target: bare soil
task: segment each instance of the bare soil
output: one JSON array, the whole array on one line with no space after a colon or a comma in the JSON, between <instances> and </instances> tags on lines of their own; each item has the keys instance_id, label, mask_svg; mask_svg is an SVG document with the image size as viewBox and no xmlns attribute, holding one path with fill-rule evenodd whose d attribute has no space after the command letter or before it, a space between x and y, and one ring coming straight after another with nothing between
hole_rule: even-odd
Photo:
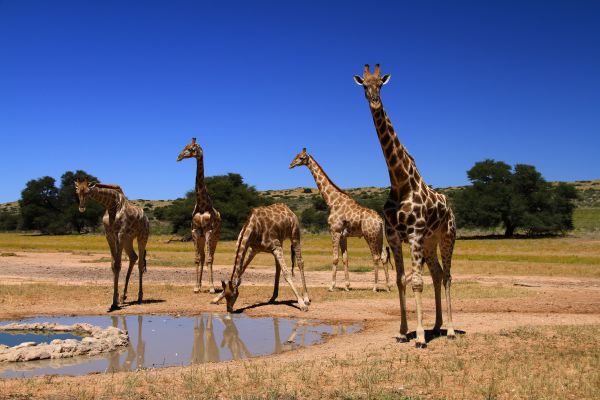
<instances>
[{"instance_id":1,"label":"bare soil","mask_svg":"<svg viewBox=\"0 0 600 400\"><path fill-rule=\"evenodd\" d=\"M343 299L344 293L339 291L340 301L314 301L305 314L288 302L256 306L273 285L273 266L255 266L245 274L243 286L265 287L263 291L242 290L236 306L251 316L272 315L284 317L303 317L330 321L361 322L364 328L358 333L334 338L321 345L283 354L259 358L271 368L287 363L305 363L342 357L361 357L367 350L385 354L392 349L394 353L418 354L422 362L432 362L451 346L444 337L431 340L429 348L419 353L414 347L414 343L396 344L394 339L399 327L399 308L397 295L379 294L366 298ZM516 287L523 290L523 296L482 298L462 298L455 296L453 300L455 328L465 333L464 338L479 334L503 335L507 331L527 326L600 325L600 279L559 277L454 275L453 282L476 282L492 289L499 287ZM112 275L109 262L99 260L102 254L40 253L16 252L14 256L0 257L0 282L7 285L38 283L50 283L79 286L100 286L106 289L106 298L72 301L68 299L55 299L12 307L0 307L0 318L6 319L32 315L103 314L108 306ZM225 305L209 305L209 293L192 294L195 271L191 268L183 268L152 266L144 277L146 298L158 300L139 305L135 304L116 312L128 314L156 313L191 314L206 311L225 311ZM20 395L47 396L60 394L66 385L98 385L105 377L93 377L53 378L53 384L43 384L34 391L26 389L16 380L6 380L0 386L0 398L13 393L16 399ZM445 396L461 398L469 398L455 381L454 386L434 391L411 390L401 393L429 397ZM322 292L329 283L331 275L329 271L307 271L308 285ZM373 273L351 273L352 286L356 291L372 288ZM434 302L430 292L424 299L424 321L426 328L432 327L434 319ZM187 368L167 368L155 372L160 379L176 374L179 378ZM229 278L231 266L215 266L215 281ZM225 368L242 368L245 362L234 361L207 367L219 371ZM415 329L414 301L408 298L409 330ZM137 270L133 271L130 297L135 297L137 290ZM184 289L173 291L158 289L160 285L167 287L173 285ZM292 299L290 291L282 291L280 300ZM495 349L500 352L514 348L507 344L505 348ZM219 392L217 397L230 398L226 393ZM338 272L338 283L342 284L343 274ZM474 348L486 346L474 340ZM452 351L461 351L453 344ZM118 379L128 379L125 374ZM380 270L380 283L383 274Z\"/></svg>"}]
</instances>

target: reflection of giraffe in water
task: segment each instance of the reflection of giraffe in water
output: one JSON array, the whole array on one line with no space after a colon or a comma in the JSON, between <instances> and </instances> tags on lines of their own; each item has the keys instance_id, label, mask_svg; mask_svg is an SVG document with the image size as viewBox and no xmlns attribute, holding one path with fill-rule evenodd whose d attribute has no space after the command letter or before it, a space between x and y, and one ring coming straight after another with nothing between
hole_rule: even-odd
<instances>
[{"instance_id":1,"label":"reflection of giraffe in water","mask_svg":"<svg viewBox=\"0 0 600 400\"><path fill-rule=\"evenodd\" d=\"M203 316L196 318L194 329L194 338L191 359L192 364L195 364L209 362L220 362L220 357L219 350L215 339L213 327L213 315L209 314L206 318L206 326L205 324Z\"/></svg>"},{"instance_id":2,"label":"reflection of giraffe in water","mask_svg":"<svg viewBox=\"0 0 600 400\"><path fill-rule=\"evenodd\" d=\"M143 324L143 316L137 316L138 328L137 344L135 350L130 340L130 342L127 348L127 354L121 366L120 359L121 353L117 352L111 352L107 358L108 364L107 372L128 371L132 371L138 369L143 368L145 363L145 343L142 336ZM129 332L126 317L121 316L121 324L123 329ZM112 326L118 328L118 317L112 315L111 318Z\"/></svg>"},{"instance_id":3,"label":"reflection of giraffe in water","mask_svg":"<svg viewBox=\"0 0 600 400\"><path fill-rule=\"evenodd\" d=\"M227 315L220 315L219 318L224 325L223 336L221 344L221 348L227 346L231 354L232 359L234 360L251 357L252 353L248 350L246 346L239 336L239 332L231 316Z\"/></svg>"}]
</instances>

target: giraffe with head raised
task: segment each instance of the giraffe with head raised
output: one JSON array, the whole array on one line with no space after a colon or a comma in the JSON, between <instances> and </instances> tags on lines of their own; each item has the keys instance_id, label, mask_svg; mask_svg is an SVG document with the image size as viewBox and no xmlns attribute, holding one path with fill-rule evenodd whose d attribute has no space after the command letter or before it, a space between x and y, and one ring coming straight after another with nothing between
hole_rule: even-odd
<instances>
[{"instance_id":1,"label":"giraffe with head raised","mask_svg":"<svg viewBox=\"0 0 600 400\"><path fill-rule=\"evenodd\" d=\"M205 261L209 269L209 275L210 293L215 293L215 289L213 279L213 267L214 254L220 237L221 221L220 213L215 209L205 184L203 154L203 150L200 145L196 142L196 138L192 138L191 143L187 144L180 153L177 159L179 161L188 158L195 158L197 163L195 186L196 197L196 201L192 216L192 222L191 226L192 234L192 238L195 247L196 283L194 290L195 293L201 292L202 278Z\"/></svg>"},{"instance_id":2,"label":"giraffe with head raised","mask_svg":"<svg viewBox=\"0 0 600 400\"><path fill-rule=\"evenodd\" d=\"M111 264L113 275L113 299L109 312L119 308L118 283L121 266L122 251L125 251L129 259L129 266L127 271L123 293L120 300L123 304L127 297L127 289L132 270L138 258L133 246L133 241L137 240L139 256L139 280L138 303L143 301L143 291L142 284L143 274L146 270L146 246L149 235L149 221L142 208L136 206L128 201L120 187L116 185L93 183L84 180L75 182L75 187L79 200L79 212L85 212L87 199L91 198L104 206L106 210L102 220L105 230L105 235L111 251Z\"/></svg>"},{"instance_id":3,"label":"giraffe with head raised","mask_svg":"<svg viewBox=\"0 0 600 400\"><path fill-rule=\"evenodd\" d=\"M273 302L278 298L280 274L283 269L284 278L290 286L297 298L298 304L301 310L307 311L310 301L307 289L304 271L304 264L301 253L300 232L300 225L297 217L286 204L277 203L272 205L254 208L251 212L239 234L236 247L236 254L232 274L229 281L222 281L223 291L210 302L216 304L225 297L228 312L232 312L239 293L239 287L241 283L241 278L250 263L258 252L268 252L273 254L276 268L273 294L269 302ZM283 242L287 239L291 239L292 275L288 270L283 254ZM300 272L303 288L302 298L297 290L292 279L295 264Z\"/></svg>"},{"instance_id":4,"label":"giraffe with head raised","mask_svg":"<svg viewBox=\"0 0 600 400\"><path fill-rule=\"evenodd\" d=\"M341 249L346 281L344 289L349 290L350 284L348 266L347 237L364 237L369 247L372 256L374 267L374 284L373 291L378 291L378 274L379 264L382 263L386 279L386 291L390 290L387 253L384 249L384 222L378 213L357 203L351 196L337 186L327 175L323 169L311 155L304 148L292 161L289 168L306 165L313 176L320 192L329 209L328 223L332 237L333 253L332 280L329 290L333 291L336 285L336 275L339 258L339 250Z\"/></svg>"},{"instance_id":5,"label":"giraffe with head raised","mask_svg":"<svg viewBox=\"0 0 600 400\"><path fill-rule=\"evenodd\" d=\"M387 165L391 184L390 192L384 207L384 214L387 238L393 253L396 265L401 313L401 320L398 341L404 342L408 341L405 297L407 281L404 271L401 247L403 242L409 243L412 265L412 275L411 282L416 302L417 320L416 347L427 347L422 321L423 264L427 263L432 277L435 295L436 315L434 330L438 332L442 325L441 296L441 285L445 288L447 311L447 339L455 339L455 333L452 320L451 295L451 262L456 235L455 218L446 197L429 187L421 177L413 158L399 140L381 102L380 93L381 87L389 82L390 75L381 76L379 63L377 64L374 73L370 73L369 65L365 65L363 77L354 75L355 82L363 86ZM441 266L436 252L439 245L442 261Z\"/></svg>"}]
</instances>

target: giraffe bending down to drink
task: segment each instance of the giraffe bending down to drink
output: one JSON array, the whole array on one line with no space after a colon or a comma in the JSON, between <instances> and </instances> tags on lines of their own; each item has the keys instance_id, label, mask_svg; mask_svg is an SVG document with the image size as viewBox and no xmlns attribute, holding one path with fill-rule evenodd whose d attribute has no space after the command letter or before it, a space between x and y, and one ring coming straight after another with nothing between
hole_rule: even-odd
<instances>
[{"instance_id":1,"label":"giraffe bending down to drink","mask_svg":"<svg viewBox=\"0 0 600 400\"><path fill-rule=\"evenodd\" d=\"M380 64L376 64L374 74L370 73L369 66L365 65L363 77L355 75L354 79L357 84L363 86L387 165L391 184L389 196L384 206L384 214L387 238L395 260L401 312L401 321L398 342L408 342L405 293L407 282L404 272L401 244L406 241L409 245L412 263L412 288L415 295L417 316L416 347L421 348L427 347L422 321L423 262L426 262L430 270L434 287L436 310L436 317L434 331L439 331L442 325L441 296L441 286L443 282L445 290L448 319L447 338L455 339L455 332L453 328L450 291L451 285L451 260L456 236L455 219L446 197L429 187L422 178L412 157L400 142L383 107L380 96L380 88L389 82L390 75L380 76ZM443 267L438 262L437 250L439 245Z\"/></svg>"},{"instance_id":2,"label":"giraffe bending down to drink","mask_svg":"<svg viewBox=\"0 0 600 400\"><path fill-rule=\"evenodd\" d=\"M306 285L303 260L301 255L300 228L297 216L291 211L287 205L278 203L253 209L238 236L236 254L231 279L227 281L222 281L223 291L210 302L216 305L224 296L227 303L227 312L233 312L233 307L237 299L243 273L256 254L260 252L270 252L274 255L276 268L273 294L269 302L274 302L278 297L280 273L282 269L285 278L297 298L300 310L307 311L310 301ZM291 240L292 274L296 263L299 268L303 287L303 297L300 296L294 284L285 262L283 254L283 242L287 239Z\"/></svg>"},{"instance_id":3,"label":"giraffe bending down to drink","mask_svg":"<svg viewBox=\"0 0 600 400\"><path fill-rule=\"evenodd\" d=\"M209 293L215 293L215 289L213 279L213 267L214 254L220 237L221 221L220 213L214 208L205 184L203 154L203 150L193 137L191 143L185 146L179 155L176 161L180 161L186 158L196 158L197 164L195 187L196 195L196 201L192 216L192 237L195 248L196 281L194 293L200 292L202 283L202 278L205 259L209 269Z\"/></svg>"},{"instance_id":4,"label":"giraffe bending down to drink","mask_svg":"<svg viewBox=\"0 0 600 400\"><path fill-rule=\"evenodd\" d=\"M149 235L149 222L142 208L134 205L128 201L120 187L116 185L93 183L84 180L75 182L76 192L79 198L79 211L83 213L86 208L86 201L88 197L103 205L106 210L102 220L105 230L106 237L111 251L111 263L114 283L112 303L109 312L119 308L118 285L119 275L121 268L121 260L123 249L129 257L129 267L127 271L123 293L120 300L123 304L127 297L127 290L130 277L134 265L138 260L138 256L133 247L133 240L137 239L139 255L139 281L138 303L142 303L143 297L142 278L146 268L146 246Z\"/></svg>"},{"instance_id":5,"label":"giraffe bending down to drink","mask_svg":"<svg viewBox=\"0 0 600 400\"><path fill-rule=\"evenodd\" d=\"M333 244L332 282L329 291L333 291L336 284L336 275L340 247L342 254L342 259L344 266L346 283L345 290L349 290L350 284L348 266L347 237L364 237L369 247L372 256L374 267L374 292L378 291L378 276L379 262L383 264L386 280L386 289L389 293L391 286L389 281L388 264L388 253L384 249L384 223L378 212L360 205L332 181L313 157L306 152L306 147L292 160L289 169L305 164L312 174L321 194L329 209L328 222Z\"/></svg>"}]
</instances>

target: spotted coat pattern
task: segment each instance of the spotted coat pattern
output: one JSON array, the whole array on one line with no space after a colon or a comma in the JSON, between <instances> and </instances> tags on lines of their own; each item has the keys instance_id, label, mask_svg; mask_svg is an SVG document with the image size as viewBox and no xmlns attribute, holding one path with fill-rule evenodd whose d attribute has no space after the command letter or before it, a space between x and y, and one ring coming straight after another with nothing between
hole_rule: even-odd
<instances>
[{"instance_id":1,"label":"spotted coat pattern","mask_svg":"<svg viewBox=\"0 0 600 400\"><path fill-rule=\"evenodd\" d=\"M138 302L141 303L143 299L143 291L142 284L143 274L146 270L146 246L149 235L149 221L142 208L130 203L119 186L99 183L91 184L86 180L75 183L77 193L80 202L79 211L84 212L87 198L91 198L104 206L106 210L102 220L105 230L105 235L111 251L111 263L114 285L112 305L110 311L119 308L118 285L119 275L121 268L121 260L123 250L128 255L129 261L121 303L124 303L127 297L127 290L130 277L133 267L138 259L133 247L133 241L137 240L139 256L139 283Z\"/></svg>"},{"instance_id":2,"label":"spotted coat pattern","mask_svg":"<svg viewBox=\"0 0 600 400\"><path fill-rule=\"evenodd\" d=\"M439 331L442 324L441 299L441 287L443 283L445 290L448 319L447 337L454 338L455 333L452 320L450 289L451 285L451 261L456 234L455 219L446 197L429 187L422 178L413 158L399 140L381 102L380 90L383 85L389 82L390 75L381 76L379 64L372 75L367 64L363 76L354 76L356 83L363 86L387 165L391 184L389 196L384 207L384 214L387 238L393 253L397 271L401 313L399 341L407 341L408 326L407 328L405 293L407 281L404 271L401 247L402 243L408 243L410 249L412 266L411 284L415 294L417 313L416 347L426 347L424 330L422 324L422 308L421 295L423 288L423 264L427 263L433 280L436 306L436 319L433 331ZM439 262L437 252L439 246L443 268Z\"/></svg>"},{"instance_id":3,"label":"spotted coat pattern","mask_svg":"<svg viewBox=\"0 0 600 400\"><path fill-rule=\"evenodd\" d=\"M274 255L276 267L274 290L270 302L274 302L278 296L280 274L283 269L284 278L288 283L296 296L299 306L303 311L307 310L310 303L304 272L304 264L301 253L300 228L298 218L286 204L277 203L272 205L253 208L238 237L236 248L236 254L231 279L222 282L223 290L212 302L217 304L224 296L226 299L228 312L232 312L239 293L239 287L241 283L241 278L250 263L257 253L266 251ZM283 242L287 239L291 240L292 273L289 272L283 256ZM297 265L300 272L303 288L303 297L299 294L292 280L295 265Z\"/></svg>"},{"instance_id":4,"label":"spotted coat pattern","mask_svg":"<svg viewBox=\"0 0 600 400\"><path fill-rule=\"evenodd\" d=\"M339 250L341 249L346 281L346 291L350 286L348 267L347 237L364 237L369 247L373 259L375 279L373 291L378 291L378 273L379 263L383 264L386 280L386 291L390 290L388 267L388 257L384 249L384 223L378 212L360 205L345 192L338 187L328 176L316 160L303 149L291 162L290 169L302 165L307 166L314 178L320 192L329 209L328 223L332 237L333 253L332 282L329 291L334 290L336 283L336 273L339 260Z\"/></svg>"}]
</instances>

